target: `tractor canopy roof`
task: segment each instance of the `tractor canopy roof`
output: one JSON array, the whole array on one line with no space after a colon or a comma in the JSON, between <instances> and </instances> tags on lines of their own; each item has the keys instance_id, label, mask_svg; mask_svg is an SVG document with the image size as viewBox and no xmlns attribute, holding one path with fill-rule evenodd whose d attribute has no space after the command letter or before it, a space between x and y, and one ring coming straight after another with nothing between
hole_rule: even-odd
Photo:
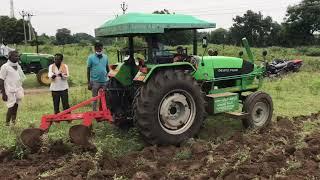
<instances>
[{"instance_id":1,"label":"tractor canopy roof","mask_svg":"<svg viewBox=\"0 0 320 180\"><path fill-rule=\"evenodd\" d=\"M174 29L186 29L184 30L196 29L215 28L217 24L201 20L189 15L175 14L153 14L131 13L127 13L129 14L122 15L106 22L98 28L94 30L97 37L103 37L124 36L138 34L150 34L163 33L167 30Z\"/></svg>"}]
</instances>

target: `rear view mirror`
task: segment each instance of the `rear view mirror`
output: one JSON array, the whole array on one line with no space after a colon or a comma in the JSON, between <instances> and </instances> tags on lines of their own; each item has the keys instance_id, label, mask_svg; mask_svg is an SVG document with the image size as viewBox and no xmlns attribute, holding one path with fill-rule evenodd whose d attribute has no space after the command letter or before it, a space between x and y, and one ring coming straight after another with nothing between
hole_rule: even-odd
<instances>
[{"instance_id":1,"label":"rear view mirror","mask_svg":"<svg viewBox=\"0 0 320 180\"><path fill-rule=\"evenodd\" d=\"M203 48L207 48L208 44L207 43L207 37L203 37L202 42L202 46Z\"/></svg>"}]
</instances>

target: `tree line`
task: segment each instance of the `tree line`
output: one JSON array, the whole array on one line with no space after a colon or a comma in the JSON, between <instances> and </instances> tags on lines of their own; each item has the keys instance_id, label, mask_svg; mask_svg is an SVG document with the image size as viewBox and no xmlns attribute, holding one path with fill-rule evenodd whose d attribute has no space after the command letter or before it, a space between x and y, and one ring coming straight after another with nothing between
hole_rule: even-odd
<instances>
[{"instance_id":1,"label":"tree line","mask_svg":"<svg viewBox=\"0 0 320 180\"><path fill-rule=\"evenodd\" d=\"M35 45L35 43L42 44L47 44L62 45L66 44L79 43L86 44L91 43L95 41L94 37L86 33L79 33L71 34L70 30L66 28L61 28L63 29L58 29L55 35L56 36L49 36L45 34L37 35L37 31L33 30L37 36L37 43L34 37L32 41L28 41L31 45ZM11 18L7 16L0 16L0 42L5 41L10 44L19 44L24 42L24 33L23 20L21 19ZM28 36L29 32L29 28L26 28L26 33ZM29 22L25 21L25 25Z\"/></svg>"},{"instance_id":2,"label":"tree line","mask_svg":"<svg viewBox=\"0 0 320 180\"><path fill-rule=\"evenodd\" d=\"M209 38L209 42L217 44L226 44L239 45L242 37L246 37L252 45L257 47L274 46L280 46L289 47L305 45L320 45L320 0L303 0L300 4L293 6L289 6L283 23L280 24L276 22L269 16L264 17L260 12L257 13L249 10L242 16L236 16L233 20L234 23L229 30L223 29L218 29L207 34Z\"/></svg>"},{"instance_id":3,"label":"tree line","mask_svg":"<svg viewBox=\"0 0 320 180\"><path fill-rule=\"evenodd\" d=\"M280 24L272 19L270 16L265 16L260 12L256 12L249 10L241 16L237 16L233 18L233 25L228 29L220 28L210 32L202 32L200 36L207 36L209 43L217 44L240 45L242 37L246 37L251 45L256 47L277 46L292 47L297 46L316 45L320 45L320 0L303 0L301 3L288 7L284 18L284 22ZM169 38L168 45L187 44L192 43L192 32L175 32L167 34L166 38ZM169 10L164 10L154 12L161 14L169 14ZM178 36L177 33L181 33Z\"/></svg>"},{"instance_id":4,"label":"tree line","mask_svg":"<svg viewBox=\"0 0 320 180\"><path fill-rule=\"evenodd\" d=\"M269 16L265 16L260 12L256 12L249 10L241 16L237 16L233 18L233 25L228 29L220 28L210 32L201 32L199 36L207 36L210 43L219 44L240 45L243 37L247 38L252 46L258 47L275 46L280 46L289 47L307 45L320 45L320 0L304 0L297 5L289 6L287 9L283 24L276 22ZM48 44L61 45L74 43L87 44L94 42L96 39L92 36L86 33L80 33L72 34L70 30L65 28L57 30L55 36L49 36L45 34L38 35L38 43L43 44ZM24 39L23 20L21 19L10 18L7 16L0 16L0 40L4 39L9 43L22 43ZM171 45L188 44L192 43L193 35L191 31L181 31L179 32L170 32L160 37L164 44ZM171 14L167 9L152 12L158 14ZM114 42L116 39L99 39L99 40L109 44Z\"/></svg>"}]
</instances>

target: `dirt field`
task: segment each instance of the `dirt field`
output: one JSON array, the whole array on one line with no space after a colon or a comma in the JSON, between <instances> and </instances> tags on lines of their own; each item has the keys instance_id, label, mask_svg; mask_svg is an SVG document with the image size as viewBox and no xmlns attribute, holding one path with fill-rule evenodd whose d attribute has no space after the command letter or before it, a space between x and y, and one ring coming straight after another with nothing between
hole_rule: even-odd
<instances>
[{"instance_id":1,"label":"dirt field","mask_svg":"<svg viewBox=\"0 0 320 180\"><path fill-rule=\"evenodd\" d=\"M192 140L180 147L148 147L140 152L131 153L121 157L115 158L111 157L107 152L98 155L93 152L84 152L83 149L75 148L69 148L60 141L51 144L49 148L40 153L29 154L21 160L12 159L13 153L7 150L0 151L0 173L2 178L11 179L88 179L147 179L251 179L255 178L290 179L320 179L320 132L314 132L310 134L303 133L303 125L307 122L314 122L320 124L316 119L320 119L320 113L307 116L301 116L290 119L279 116L270 128L248 133L242 132L235 133L231 138L226 141L221 143L209 142L203 142L196 140Z\"/></svg>"}]
</instances>

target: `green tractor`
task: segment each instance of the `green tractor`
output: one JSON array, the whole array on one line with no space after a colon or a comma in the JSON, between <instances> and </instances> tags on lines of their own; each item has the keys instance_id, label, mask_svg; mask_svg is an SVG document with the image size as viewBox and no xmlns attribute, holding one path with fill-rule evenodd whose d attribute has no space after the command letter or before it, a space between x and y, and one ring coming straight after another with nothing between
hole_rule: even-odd
<instances>
[{"instance_id":1,"label":"green tractor","mask_svg":"<svg viewBox=\"0 0 320 180\"><path fill-rule=\"evenodd\" d=\"M118 63L110 65L110 71L108 75L110 79L107 88L107 104L111 111L114 123L120 127L132 124L136 125L144 139L149 143L162 145L173 144L178 144L196 135L202 126L208 114L213 115L224 113L240 118L245 128L255 129L264 127L270 124L273 112L273 103L271 98L267 93L258 91L262 84L265 67L254 64L254 58L246 39L244 37L243 42L248 58L247 60L235 57L213 56L205 56L205 51L201 56L197 55L197 29L215 28L215 24L204 21L187 15L169 14L152 14L128 13L107 22L95 30L96 37L127 37L128 46L126 51L118 51ZM183 50L184 57L178 62L173 62L176 54L169 50L159 48L159 35L170 31L192 30L194 35L193 40L193 54L187 54L188 48ZM134 37L142 37L146 40L147 48L134 49ZM203 38L203 48L207 48L206 38Z\"/></svg>"},{"instance_id":2,"label":"green tractor","mask_svg":"<svg viewBox=\"0 0 320 180\"><path fill-rule=\"evenodd\" d=\"M40 85L49 86L51 82L50 78L48 76L48 69L49 65L53 63L54 57L55 56L47 54L31 53L22 53L20 56L20 64L24 72L27 74L33 73L36 74L37 79Z\"/></svg>"},{"instance_id":3,"label":"green tractor","mask_svg":"<svg viewBox=\"0 0 320 180\"><path fill-rule=\"evenodd\" d=\"M37 149L41 144L40 136L49 131L51 124L67 121L82 120L82 124L73 125L69 130L70 141L83 146L90 146L89 139L92 121L113 123L121 128L129 127L135 125L144 139L150 144L165 145L177 145L194 136L200 131L208 114L213 115L224 113L241 118L245 128L256 129L265 127L271 123L273 111L273 103L271 97L267 94L257 90L261 87L265 66L256 65L247 40L242 40L248 56L248 60L234 57L214 56L204 56L207 49L206 37L202 39L205 50L201 57L197 55L197 29L215 28L215 24L206 22L187 15L165 14L149 14L129 13L107 22L95 30L96 37L127 37L128 47L118 51L118 63L110 65L109 80L105 91L101 88L98 95L57 114L42 116L39 128L29 128L24 130L20 137L23 144L32 149ZM194 35L193 42L193 51L191 55L187 48L179 48L179 53L174 53L170 50L161 48L158 36L168 31L192 30ZM79 112L75 110L98 100L100 101L100 106L98 111ZM144 37L147 47L138 49L134 47L134 37Z\"/></svg>"},{"instance_id":4,"label":"green tractor","mask_svg":"<svg viewBox=\"0 0 320 180\"><path fill-rule=\"evenodd\" d=\"M36 74L37 80L41 85L48 86L50 85L51 81L48 76L48 69L49 65L53 63L54 56L52 55L47 54L31 53L21 53L20 56L20 60L19 64L20 64L24 72L24 73L28 74L32 73ZM0 55L0 68L8 60L6 56Z\"/></svg>"}]
</instances>

